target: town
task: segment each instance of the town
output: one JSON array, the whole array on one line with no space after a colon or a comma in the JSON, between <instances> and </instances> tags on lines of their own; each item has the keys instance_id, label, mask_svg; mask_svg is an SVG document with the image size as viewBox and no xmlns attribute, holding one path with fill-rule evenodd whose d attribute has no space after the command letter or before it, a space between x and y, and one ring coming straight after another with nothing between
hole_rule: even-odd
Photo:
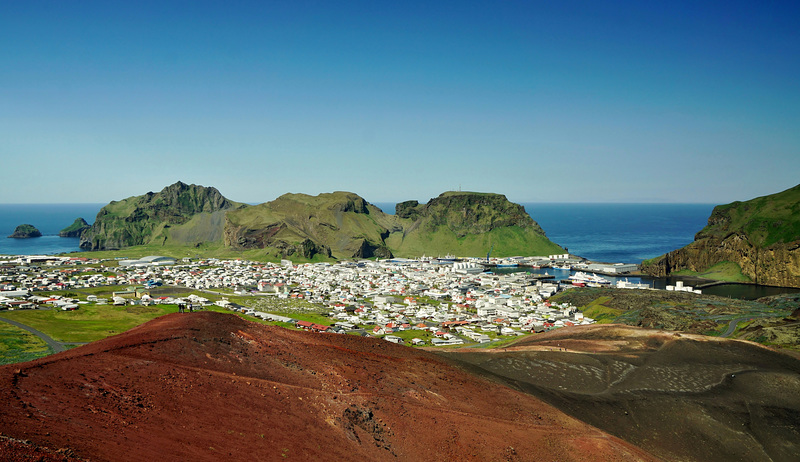
<instances>
[{"instance_id":1,"label":"town","mask_svg":"<svg viewBox=\"0 0 800 462\"><path fill-rule=\"evenodd\" d=\"M556 293L584 283L574 280L556 280L553 275L524 272L495 273L487 271L476 259L434 258L294 264L286 259L279 264L237 260L174 258L153 256L132 260L124 259L102 260L80 257L36 256L10 256L0 260L0 309L34 309L45 307L72 311L87 303L118 305L180 304L200 309L213 305L272 322L313 331L377 336L388 341L416 346L437 346L487 343L561 327L595 323L574 306L549 302ZM567 254L517 261L534 267L582 264ZM113 287L108 297L80 296L80 288ZM178 298L161 294L165 287L186 288L192 293ZM318 314L314 321L301 319L303 311ZM617 286L623 288L645 288L619 280ZM493 266L510 266L515 263L504 259ZM49 292L67 292L73 296L50 295Z\"/></svg>"}]
</instances>

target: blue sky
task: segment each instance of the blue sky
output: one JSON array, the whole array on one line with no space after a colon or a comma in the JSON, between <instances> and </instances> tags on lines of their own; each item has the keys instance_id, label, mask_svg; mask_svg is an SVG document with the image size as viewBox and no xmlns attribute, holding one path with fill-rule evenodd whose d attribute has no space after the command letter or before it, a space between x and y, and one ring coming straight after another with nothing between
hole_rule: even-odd
<instances>
[{"instance_id":1,"label":"blue sky","mask_svg":"<svg viewBox=\"0 0 800 462\"><path fill-rule=\"evenodd\" d=\"M499 192L518 202L681 202L724 203L779 192L800 182L800 2L466 2L266 2L31 1L0 1L0 203L107 202L159 190L177 180L215 187L232 200L254 203L272 200L285 192L315 193L350 190L373 202L428 199L454 189Z\"/></svg>"}]
</instances>

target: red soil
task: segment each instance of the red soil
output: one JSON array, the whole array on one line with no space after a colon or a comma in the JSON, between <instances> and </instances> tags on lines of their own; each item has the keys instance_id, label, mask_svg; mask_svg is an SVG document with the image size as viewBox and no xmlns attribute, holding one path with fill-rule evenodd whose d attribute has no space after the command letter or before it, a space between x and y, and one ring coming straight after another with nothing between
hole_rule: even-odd
<instances>
[{"instance_id":1,"label":"red soil","mask_svg":"<svg viewBox=\"0 0 800 462\"><path fill-rule=\"evenodd\" d=\"M14 439L0 438L0 458L7 460L114 460L374 460L655 460L650 454L571 417L529 395L467 373L432 354L378 340L331 334L313 334L266 326L217 312L166 315L121 335L35 361L0 367L0 434Z\"/></svg>"}]
</instances>

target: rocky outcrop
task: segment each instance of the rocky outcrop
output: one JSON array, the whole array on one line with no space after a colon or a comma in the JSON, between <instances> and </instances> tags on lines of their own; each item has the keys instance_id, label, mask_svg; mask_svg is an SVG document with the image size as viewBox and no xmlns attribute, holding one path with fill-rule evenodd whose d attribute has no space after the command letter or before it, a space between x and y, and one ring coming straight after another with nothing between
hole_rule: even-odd
<instances>
[{"instance_id":1,"label":"rocky outcrop","mask_svg":"<svg viewBox=\"0 0 800 462\"><path fill-rule=\"evenodd\" d=\"M411 201L406 201L396 204L395 209L395 215L401 218L405 218L413 220L416 220L420 215L424 206L420 207L419 201L414 200L409 200Z\"/></svg>"},{"instance_id":2,"label":"rocky outcrop","mask_svg":"<svg viewBox=\"0 0 800 462\"><path fill-rule=\"evenodd\" d=\"M705 228L696 234L694 242L684 247L642 264L642 269L645 273L656 276L666 276L681 270L702 272L720 263L732 262L740 266L742 274L758 284L793 287L800 287L800 185L777 194L715 207Z\"/></svg>"},{"instance_id":3,"label":"rocky outcrop","mask_svg":"<svg viewBox=\"0 0 800 462\"><path fill-rule=\"evenodd\" d=\"M523 206L510 202L504 195L491 193L449 192L430 200L425 206L408 208L406 212L409 218L423 220L424 227L431 230L444 227L449 229L459 237L463 237L469 234L484 234L498 228L516 226L522 228L528 228L544 236L544 232L525 210Z\"/></svg>"},{"instance_id":4,"label":"rocky outcrop","mask_svg":"<svg viewBox=\"0 0 800 462\"><path fill-rule=\"evenodd\" d=\"M157 193L149 192L145 195L112 202L101 209L93 225L81 234L80 248L88 250L98 250L117 249L154 242L165 243L181 233L173 234L172 229L189 223L192 219L201 214L210 215L223 211L241 207L245 205L228 200L216 188L193 185L178 182ZM223 220L195 220L199 225L207 228L188 233L183 229L183 235L193 235L194 242L177 242L178 244L195 245L210 236L221 236L221 231L213 228L222 226Z\"/></svg>"},{"instance_id":5,"label":"rocky outcrop","mask_svg":"<svg viewBox=\"0 0 800 462\"><path fill-rule=\"evenodd\" d=\"M10 238L23 239L27 238L40 237L42 234L37 228L32 225L28 224L21 224L15 228L15 231L7 237Z\"/></svg>"},{"instance_id":6,"label":"rocky outcrop","mask_svg":"<svg viewBox=\"0 0 800 462\"><path fill-rule=\"evenodd\" d=\"M87 229L91 227L82 217L79 217L69 226L63 229L59 233L59 237L80 237L82 232Z\"/></svg>"}]
</instances>

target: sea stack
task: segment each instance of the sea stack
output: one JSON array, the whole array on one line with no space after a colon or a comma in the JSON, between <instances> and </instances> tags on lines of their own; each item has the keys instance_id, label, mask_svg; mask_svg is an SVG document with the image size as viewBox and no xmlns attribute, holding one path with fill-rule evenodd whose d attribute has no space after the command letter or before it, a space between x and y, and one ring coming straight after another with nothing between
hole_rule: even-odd
<instances>
[{"instance_id":1,"label":"sea stack","mask_svg":"<svg viewBox=\"0 0 800 462\"><path fill-rule=\"evenodd\" d=\"M12 234L7 237L12 238L26 238L39 237L43 234L39 230L32 225L28 224L22 224L17 226L13 234Z\"/></svg>"},{"instance_id":2,"label":"sea stack","mask_svg":"<svg viewBox=\"0 0 800 462\"><path fill-rule=\"evenodd\" d=\"M80 237L82 232L86 229L92 227L86 222L84 218L79 217L69 226L63 229L59 233L59 237Z\"/></svg>"}]
</instances>

